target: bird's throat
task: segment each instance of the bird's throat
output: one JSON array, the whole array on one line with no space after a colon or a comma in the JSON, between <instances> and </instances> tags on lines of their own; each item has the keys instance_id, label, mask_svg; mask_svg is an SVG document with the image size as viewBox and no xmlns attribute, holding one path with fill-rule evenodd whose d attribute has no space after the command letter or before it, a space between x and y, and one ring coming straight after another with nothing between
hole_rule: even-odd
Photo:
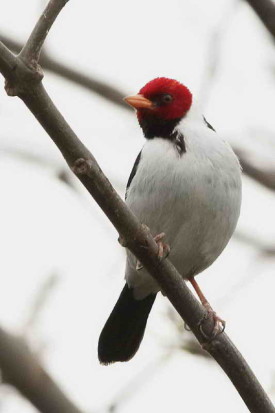
<instances>
[{"instance_id":1,"label":"bird's throat","mask_svg":"<svg viewBox=\"0 0 275 413\"><path fill-rule=\"evenodd\" d=\"M179 118L168 120L160 118L153 116L138 116L138 120L143 132L146 139L152 139L156 137L160 137L166 139L170 139L176 126L180 122L181 118Z\"/></svg>"}]
</instances>

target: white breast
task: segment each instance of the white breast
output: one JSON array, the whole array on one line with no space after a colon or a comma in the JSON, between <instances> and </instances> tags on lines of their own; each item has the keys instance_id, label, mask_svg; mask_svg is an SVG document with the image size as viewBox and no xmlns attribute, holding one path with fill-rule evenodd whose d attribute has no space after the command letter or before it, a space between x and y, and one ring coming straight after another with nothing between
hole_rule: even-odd
<instances>
[{"instance_id":1,"label":"white breast","mask_svg":"<svg viewBox=\"0 0 275 413\"><path fill-rule=\"evenodd\" d=\"M241 176L239 162L228 144L220 138L200 120L187 118L181 122L178 128L184 136L186 148L186 152L179 156L174 144L170 141L160 138L155 138L146 142L143 148L139 165L128 192L127 203L130 208L141 221L148 225L153 235L164 231L166 235L166 241L171 247L170 259L184 278L188 278L199 273L209 266L220 254L228 242L234 230L239 216L241 200ZM136 259L128 252L126 275L127 283L134 288L136 297L142 298L152 292L157 292L159 288L155 282L144 269L137 272L135 269Z\"/></svg>"}]
</instances>

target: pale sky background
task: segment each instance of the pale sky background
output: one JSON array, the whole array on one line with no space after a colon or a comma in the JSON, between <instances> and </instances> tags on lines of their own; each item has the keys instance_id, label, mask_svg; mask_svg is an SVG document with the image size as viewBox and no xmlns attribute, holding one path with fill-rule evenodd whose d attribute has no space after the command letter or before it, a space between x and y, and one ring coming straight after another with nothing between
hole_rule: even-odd
<instances>
[{"instance_id":1,"label":"pale sky background","mask_svg":"<svg viewBox=\"0 0 275 413\"><path fill-rule=\"evenodd\" d=\"M0 94L0 252L0 323L9 331L24 335L51 375L83 412L104 413L114 403L118 402L117 413L181 412L246 413L247 409L226 376L214 362L179 349L181 335L188 336L181 325L178 330L166 315L171 305L160 294L150 316L142 347L130 363L100 366L97 359L97 342L100 331L118 297L124 282L124 252L117 242L117 233L104 215L78 182L72 177L75 190L56 178L57 173L67 167L57 148L19 99L7 97L3 90ZM185 83L201 103L205 116L218 132L239 148L245 149L251 158L267 167L275 159L275 47L260 22L244 1L226 0L169 0L97 2L71 0L59 16L45 45L48 52L68 64L122 89L127 94L135 93L148 81L157 76L169 76ZM274 325L275 257L263 257L257 249L233 238L221 257L206 271L197 278L214 308L227 322L227 332L249 363L265 388L275 402L275 340ZM77 134L92 152L111 181L122 196L133 163L144 141L133 112L126 111L80 87L46 72L44 83L50 95ZM270 247L275 244L275 194L243 176L243 205L237 232L251 236ZM23 42L32 29L45 3L35 0L10 0L1 3L0 32ZM32 413L36 411L27 401L3 385L0 389L0 413ZM51 279L53 284L45 303L32 322L33 309L43 287ZM33 160L18 156L18 152L33 156ZM209 76L213 63L216 68L214 76Z\"/></svg>"}]
</instances>

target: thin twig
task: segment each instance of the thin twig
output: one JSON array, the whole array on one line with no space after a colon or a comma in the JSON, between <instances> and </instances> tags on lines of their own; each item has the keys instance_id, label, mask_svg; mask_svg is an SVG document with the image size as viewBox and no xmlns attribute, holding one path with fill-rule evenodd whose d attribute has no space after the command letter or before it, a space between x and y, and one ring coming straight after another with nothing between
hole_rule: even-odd
<instances>
[{"instance_id":1,"label":"thin twig","mask_svg":"<svg viewBox=\"0 0 275 413\"><path fill-rule=\"evenodd\" d=\"M38 291L35 295L31 304L29 314L25 323L22 329L22 334L27 337L27 333L33 329L39 318L39 317L45 308L52 293L57 284L58 280L58 276L56 273L52 273L44 280L40 286Z\"/></svg>"},{"instance_id":2,"label":"thin twig","mask_svg":"<svg viewBox=\"0 0 275 413\"><path fill-rule=\"evenodd\" d=\"M224 47L224 43L223 39L226 37L233 20L233 15L235 14L236 10L240 3L239 0L229 1L227 6L224 9L222 16L218 22L211 31L205 54L207 58L203 60L206 62L203 68L203 73L201 77L201 83L198 95L200 107L205 108L210 97L213 89L214 81L221 67L223 58Z\"/></svg>"},{"instance_id":3,"label":"thin twig","mask_svg":"<svg viewBox=\"0 0 275 413\"><path fill-rule=\"evenodd\" d=\"M0 328L0 366L2 373L3 382L12 385L20 391L37 409L43 413L83 413L67 397L49 375L31 352L25 342L19 337L14 336Z\"/></svg>"},{"instance_id":4,"label":"thin twig","mask_svg":"<svg viewBox=\"0 0 275 413\"><path fill-rule=\"evenodd\" d=\"M252 371L242 356L224 332L210 342L205 343L205 337L200 328L200 321L205 318L203 325L204 333L209 335L213 327L213 320L205 319L206 311L198 302L188 288L180 275L168 259L160 262L157 255L157 246L151 234L143 227L121 199L101 170L93 156L78 138L53 103L45 90L34 68L31 76L30 71L23 63L19 56L17 68L13 76L12 89L21 98L53 140L60 150L69 165L108 217L120 234L120 238L128 248L158 282L162 290L191 329L199 341L204 347L215 359L224 370L238 391L252 413L274 413L275 409ZM50 4L55 3L51 0Z\"/></svg>"},{"instance_id":5,"label":"thin twig","mask_svg":"<svg viewBox=\"0 0 275 413\"><path fill-rule=\"evenodd\" d=\"M28 65L36 65L39 59L42 47L49 31L56 18L62 9L69 0L50 0L44 11L40 17L31 34L28 40L20 53L20 58Z\"/></svg>"}]
</instances>

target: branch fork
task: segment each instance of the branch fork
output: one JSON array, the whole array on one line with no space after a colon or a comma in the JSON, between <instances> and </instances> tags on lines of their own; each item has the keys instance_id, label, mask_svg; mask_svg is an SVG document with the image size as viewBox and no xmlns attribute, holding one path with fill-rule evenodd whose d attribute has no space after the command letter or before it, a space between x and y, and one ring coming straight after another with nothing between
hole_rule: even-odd
<instances>
[{"instance_id":1,"label":"branch fork","mask_svg":"<svg viewBox=\"0 0 275 413\"><path fill-rule=\"evenodd\" d=\"M9 78L6 78L5 85L5 89L8 96L16 96L21 97L25 94L30 92L34 86L42 81L44 75L41 67L37 64L35 68L28 66L18 57L17 63L10 74Z\"/></svg>"}]
</instances>

